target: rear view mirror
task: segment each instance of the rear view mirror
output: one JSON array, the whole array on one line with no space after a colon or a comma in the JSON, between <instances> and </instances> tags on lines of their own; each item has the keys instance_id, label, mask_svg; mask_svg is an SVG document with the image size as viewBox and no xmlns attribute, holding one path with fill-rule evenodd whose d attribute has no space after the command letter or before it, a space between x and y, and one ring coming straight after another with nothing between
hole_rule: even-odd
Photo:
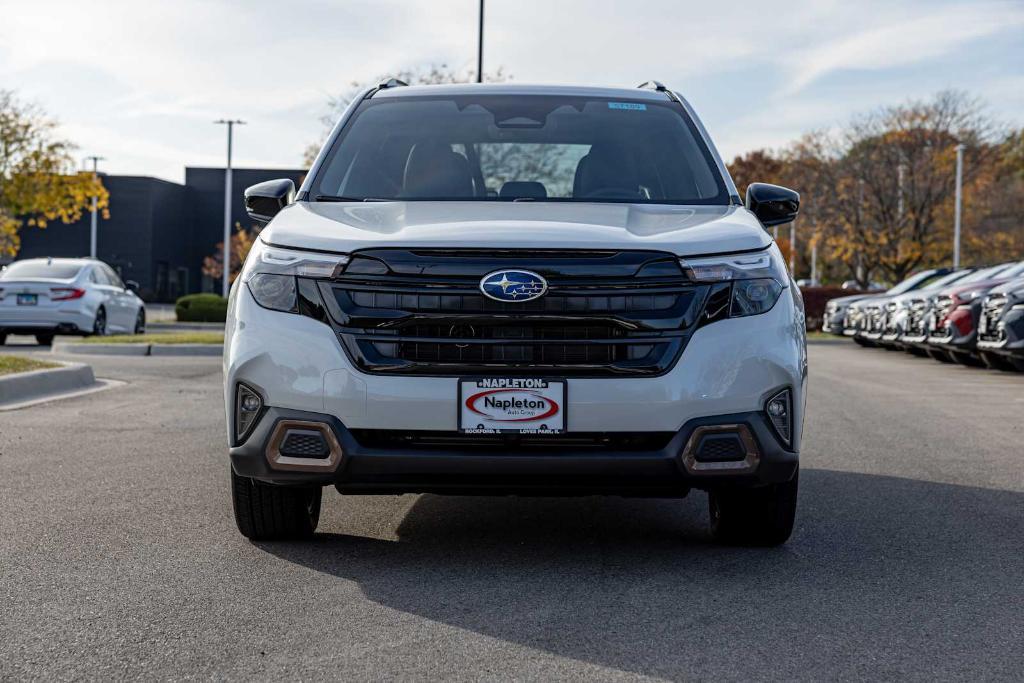
<instances>
[{"instance_id":1,"label":"rear view mirror","mask_svg":"<svg viewBox=\"0 0 1024 683\"><path fill-rule=\"evenodd\" d=\"M800 195L796 192L784 187L763 183L752 183L747 188L745 200L746 208L756 215L765 228L791 222L797 218L800 202Z\"/></svg>"},{"instance_id":2,"label":"rear view mirror","mask_svg":"<svg viewBox=\"0 0 1024 683\"><path fill-rule=\"evenodd\" d=\"M254 220L263 224L267 223L284 208L295 201L295 185L291 179L275 179L251 186L245 190L244 195L245 208L249 216Z\"/></svg>"},{"instance_id":3,"label":"rear view mirror","mask_svg":"<svg viewBox=\"0 0 1024 683\"><path fill-rule=\"evenodd\" d=\"M139 283L133 280L126 280L125 283L126 289L134 292L138 291L140 286Z\"/></svg>"}]
</instances>

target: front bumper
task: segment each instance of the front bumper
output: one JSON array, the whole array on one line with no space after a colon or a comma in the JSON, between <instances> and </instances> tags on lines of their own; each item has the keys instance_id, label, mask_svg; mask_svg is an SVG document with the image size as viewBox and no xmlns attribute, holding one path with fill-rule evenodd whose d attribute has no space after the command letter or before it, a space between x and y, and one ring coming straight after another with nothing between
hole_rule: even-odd
<instances>
[{"instance_id":1,"label":"front bumper","mask_svg":"<svg viewBox=\"0 0 1024 683\"><path fill-rule=\"evenodd\" d=\"M612 488L624 488L634 472L649 490L652 478L661 478L669 491L690 485L678 468L679 445L702 419L718 425L729 416L762 414L766 401L783 388L792 390L792 447L785 456L777 440L767 440L769 427L749 416L750 428L766 453L763 472L743 476L750 482L774 480L773 466L775 448L783 461L794 464L800 449L807 367L804 326L788 287L771 310L761 315L716 321L695 331L673 369L654 377L568 377L566 398L567 433L675 434L680 440L649 453L612 451L577 453L565 446L554 456L535 456L500 446L485 454L381 452L356 442L351 433L366 430L449 433L458 431L458 377L390 376L357 371L330 326L304 316L267 310L258 306L245 286L233 290L226 329L224 368L228 434L234 466L241 473L284 483L310 481L309 473L279 472L266 465L264 442L277 415L306 414L330 425L347 456L335 477L314 472L317 481L357 487L372 484L379 464L390 475L409 474L413 483L391 481L395 491L472 480L474 484L510 477L527 488L566 487L573 476L591 480L585 490L601 489L598 479ZM243 446L234 442L234 392L240 381L259 392L269 410ZM499 376L516 377L516 370L510 369Z\"/></svg>"},{"instance_id":2,"label":"front bumper","mask_svg":"<svg viewBox=\"0 0 1024 683\"><path fill-rule=\"evenodd\" d=\"M386 494L413 493L517 493L571 495L610 494L664 496L682 496L691 488L711 489L720 486L752 486L789 481L797 471L798 455L782 445L761 413L748 413L700 418L689 421L661 447L644 450L622 448L598 449L570 445L537 449L510 445L499 450L451 446L401 446L384 448L360 442L359 434L331 415L273 408L269 408L245 443L230 449L231 464L237 474L279 484L294 485L334 485L344 493ZM318 471L278 468L267 455L277 428L282 422L326 425L341 448L341 456ZM684 458L691 438L699 439L701 427L715 427L744 425L755 442L757 455L754 465L694 472Z\"/></svg>"},{"instance_id":3,"label":"front bumper","mask_svg":"<svg viewBox=\"0 0 1024 683\"><path fill-rule=\"evenodd\" d=\"M1007 356L1015 356L1024 358L1024 308L1019 304L1005 312L999 322L1003 331L1002 338L997 341L993 341L981 339L977 340L977 349Z\"/></svg>"}]
</instances>

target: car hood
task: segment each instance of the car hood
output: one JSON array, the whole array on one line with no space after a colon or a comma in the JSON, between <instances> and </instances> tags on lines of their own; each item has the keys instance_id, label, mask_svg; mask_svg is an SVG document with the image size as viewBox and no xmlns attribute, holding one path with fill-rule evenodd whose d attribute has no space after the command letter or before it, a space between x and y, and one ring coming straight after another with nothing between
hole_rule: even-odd
<instances>
[{"instance_id":1,"label":"car hood","mask_svg":"<svg viewBox=\"0 0 1024 683\"><path fill-rule=\"evenodd\" d=\"M965 292L975 290L982 290L986 291L991 288L1004 283L1006 279L989 279L963 284L953 284L945 288L937 293L941 296L953 296Z\"/></svg>"},{"instance_id":2,"label":"car hood","mask_svg":"<svg viewBox=\"0 0 1024 683\"><path fill-rule=\"evenodd\" d=\"M685 256L762 249L773 240L749 211L738 206L677 206L610 203L389 201L385 202L297 203L283 209L261 233L262 241L279 246L347 253L362 248L386 246L416 247L634 249L662 250Z\"/></svg>"},{"instance_id":3,"label":"car hood","mask_svg":"<svg viewBox=\"0 0 1024 683\"><path fill-rule=\"evenodd\" d=\"M1014 292L1019 290L1024 291L1024 277L1020 277L1009 281L992 288L989 292L989 294L1000 294Z\"/></svg>"},{"instance_id":4,"label":"car hood","mask_svg":"<svg viewBox=\"0 0 1024 683\"><path fill-rule=\"evenodd\" d=\"M853 303L877 295L867 294L856 294L833 298L828 300L827 304L834 304L838 306L847 306Z\"/></svg>"},{"instance_id":5,"label":"car hood","mask_svg":"<svg viewBox=\"0 0 1024 683\"><path fill-rule=\"evenodd\" d=\"M897 302L907 302L919 299L926 300L932 296L944 290L946 286L934 287L925 286L921 288L909 291L895 296L893 300Z\"/></svg>"}]
</instances>

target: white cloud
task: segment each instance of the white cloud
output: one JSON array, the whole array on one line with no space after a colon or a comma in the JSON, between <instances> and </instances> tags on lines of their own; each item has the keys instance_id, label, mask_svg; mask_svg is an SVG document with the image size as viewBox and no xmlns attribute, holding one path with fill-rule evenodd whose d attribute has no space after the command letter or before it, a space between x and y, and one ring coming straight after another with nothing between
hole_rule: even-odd
<instances>
[{"instance_id":1,"label":"white cloud","mask_svg":"<svg viewBox=\"0 0 1024 683\"><path fill-rule=\"evenodd\" d=\"M235 161L241 165L296 166L306 145L318 137L328 96L347 89L349 82L404 68L443 62L460 69L475 64L477 0L297 0L286 5L268 0L107 0L96 4L72 0L0 0L0 87L13 88L57 117L84 152L104 155L109 172L145 174L181 179L185 164L219 164L223 155L224 131L210 122L223 116L242 117L250 123L239 130ZM983 64L985 78L907 83L893 77L896 67L927 64L956 55L967 63L978 40L1019 32L1024 22L1024 8L1019 4L920 1L863 3L804 0L772 6L753 0L736 0L726 7L671 0L636 2L602 0L487 0L485 67L503 66L519 82L566 82L630 86L654 77L687 93L728 155L752 147L781 144L806 129L832 124L859 110L892 101L892 92L924 95L941 87L960 87L985 94L1020 77L1024 46ZM871 73L877 84L821 93L823 87L857 72Z\"/></svg>"},{"instance_id":2,"label":"white cloud","mask_svg":"<svg viewBox=\"0 0 1024 683\"><path fill-rule=\"evenodd\" d=\"M1024 26L1024 7L1001 3L972 3L968 5L902 10L883 17L883 24L869 12L864 12L864 28L832 40L826 40L791 53L791 58L782 60L789 63L793 76L786 89L787 94L795 93L832 72L844 69L879 70L922 62L948 53L972 41L998 33L1017 30Z\"/></svg>"}]
</instances>

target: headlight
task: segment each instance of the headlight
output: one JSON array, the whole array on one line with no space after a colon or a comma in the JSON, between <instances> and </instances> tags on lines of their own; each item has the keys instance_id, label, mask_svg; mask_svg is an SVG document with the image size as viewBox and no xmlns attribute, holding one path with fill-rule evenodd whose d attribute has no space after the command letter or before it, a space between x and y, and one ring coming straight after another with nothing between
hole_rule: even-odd
<instances>
[{"instance_id":1,"label":"headlight","mask_svg":"<svg viewBox=\"0 0 1024 683\"><path fill-rule=\"evenodd\" d=\"M789 277L777 248L770 247L764 251L748 254L735 254L709 257L680 259L681 266L692 281L710 283L731 283L731 302L728 317L740 317L764 313L772 308L788 285Z\"/></svg>"},{"instance_id":2,"label":"headlight","mask_svg":"<svg viewBox=\"0 0 1024 683\"><path fill-rule=\"evenodd\" d=\"M264 308L286 312L297 312L297 277L320 279L329 279L340 273L350 258L344 255L319 254L269 246L257 239L247 258L241 274L241 281L246 284L257 303Z\"/></svg>"}]
</instances>

